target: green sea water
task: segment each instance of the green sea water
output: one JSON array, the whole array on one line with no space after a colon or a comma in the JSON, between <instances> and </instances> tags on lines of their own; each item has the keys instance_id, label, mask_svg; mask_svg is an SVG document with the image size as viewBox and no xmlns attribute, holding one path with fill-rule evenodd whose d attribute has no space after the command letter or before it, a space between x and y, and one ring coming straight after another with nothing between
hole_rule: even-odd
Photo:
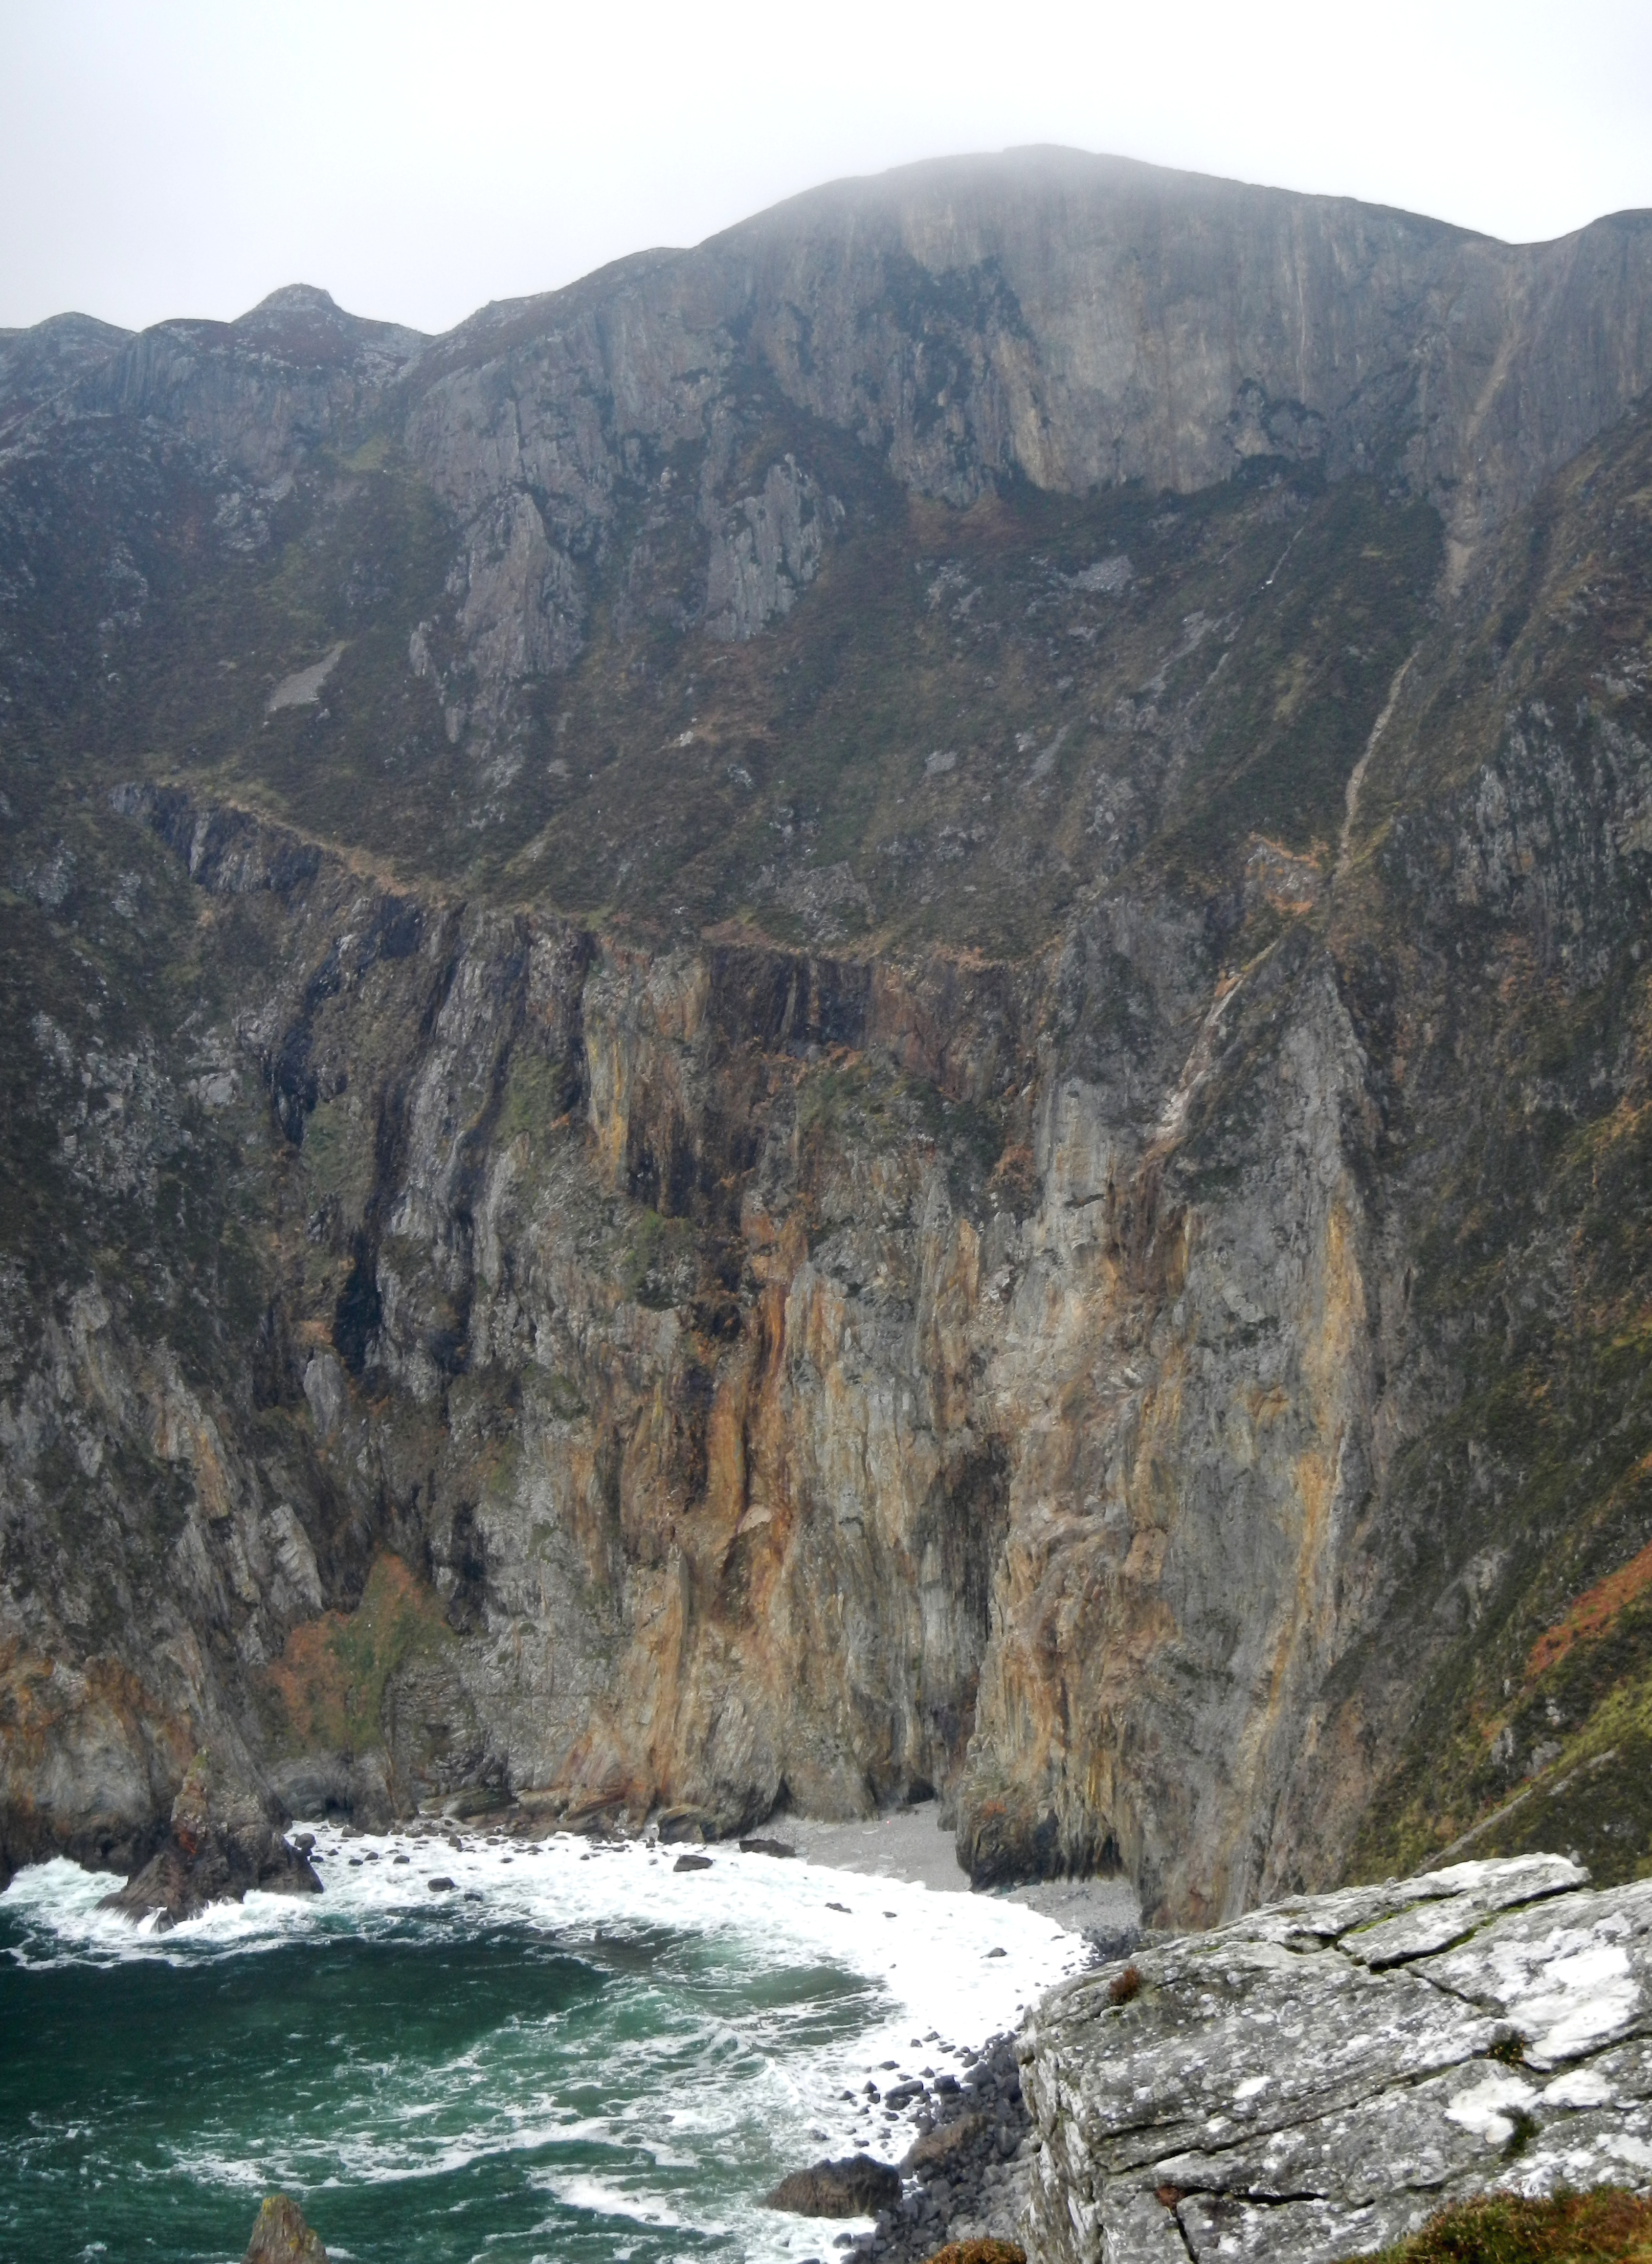
<instances>
[{"instance_id":1,"label":"green sea water","mask_svg":"<svg viewBox=\"0 0 1652 2264\"><path fill-rule=\"evenodd\" d=\"M669 1856L637 1847L594 1855L570 1840L522 1852L480 1840L461 1852L323 1834L323 1897L249 1898L165 1935L140 1934L94 1905L110 1883L58 1862L22 1874L0 1902L0 2253L18 2264L106 2257L218 2264L240 2256L264 2192L293 2194L336 2259L388 2263L654 2264L654 2259L828 2259L842 2226L779 2217L761 2208L761 2195L798 2162L859 2144L893 2159L911 2136L864 2099L869 2072L953 2065L1073 1961L1073 1938L1014 1905L721 1854L711 1872L677 1876Z\"/></svg>"}]
</instances>

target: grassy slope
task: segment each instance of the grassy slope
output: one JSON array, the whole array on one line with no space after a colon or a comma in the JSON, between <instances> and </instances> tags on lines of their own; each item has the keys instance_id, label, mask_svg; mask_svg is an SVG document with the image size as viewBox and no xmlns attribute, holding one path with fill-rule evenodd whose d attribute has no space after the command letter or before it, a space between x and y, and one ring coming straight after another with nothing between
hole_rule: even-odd
<instances>
[{"instance_id":1,"label":"grassy slope","mask_svg":"<svg viewBox=\"0 0 1652 2264\"><path fill-rule=\"evenodd\" d=\"M1386 1171L1417 1223L1408 1276L1419 1413L1434 1403L1394 1473L1417 1536L1401 1593L1446 1590L1459 1619L1423 1691L1405 1751L1373 1805L1356 1855L1364 1874L1412 1868L1453 1847L1477 1855L1554 1846L1576 1850L1603 1883L1652 1870L1652 1625L1642 1556L1652 1526L1652 973L1643 957L1649 892L1634 812L1607 823L1615 776L1645 774L1652 656L1652 433L1634 422L1572 467L1503 546L1465 635L1444 632L1422 664L1412 712L1369 782L1367 889L1345 916L1341 944L1387 1087ZM1464 889L1480 765L1511 780L1518 873L1506 896Z\"/></svg>"}]
</instances>

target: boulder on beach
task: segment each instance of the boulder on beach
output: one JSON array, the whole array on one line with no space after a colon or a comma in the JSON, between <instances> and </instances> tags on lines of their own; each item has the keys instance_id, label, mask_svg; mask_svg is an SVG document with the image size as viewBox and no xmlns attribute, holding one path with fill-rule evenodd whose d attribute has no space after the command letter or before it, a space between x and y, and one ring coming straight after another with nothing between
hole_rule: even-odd
<instances>
[{"instance_id":1,"label":"boulder on beach","mask_svg":"<svg viewBox=\"0 0 1652 2264\"><path fill-rule=\"evenodd\" d=\"M297 2205L285 2194L266 2196L261 2206L243 2264L327 2264L327 2253L319 2237L308 2224Z\"/></svg>"},{"instance_id":2,"label":"boulder on beach","mask_svg":"<svg viewBox=\"0 0 1652 2264\"><path fill-rule=\"evenodd\" d=\"M713 1861L710 1857L691 1854L685 1854L677 1857L673 1867L676 1872L685 1872L705 1870L713 1868Z\"/></svg>"},{"instance_id":3,"label":"boulder on beach","mask_svg":"<svg viewBox=\"0 0 1652 2264\"><path fill-rule=\"evenodd\" d=\"M899 2205L902 2187L898 2171L863 2153L838 2160L826 2160L788 2174L764 2199L764 2207L807 2216L828 2217L870 2217Z\"/></svg>"},{"instance_id":4,"label":"boulder on beach","mask_svg":"<svg viewBox=\"0 0 1652 2264\"><path fill-rule=\"evenodd\" d=\"M903 2159L901 2167L908 2174L933 2175L944 2170L953 2160L969 2151L988 2128L986 2116L972 2109L920 2135Z\"/></svg>"}]
</instances>

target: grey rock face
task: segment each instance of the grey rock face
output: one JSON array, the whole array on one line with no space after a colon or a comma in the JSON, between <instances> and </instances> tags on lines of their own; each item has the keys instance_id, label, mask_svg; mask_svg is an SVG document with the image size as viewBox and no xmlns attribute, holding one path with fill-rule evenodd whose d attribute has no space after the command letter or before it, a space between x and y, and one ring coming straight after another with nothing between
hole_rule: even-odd
<instances>
[{"instance_id":1,"label":"grey rock face","mask_svg":"<svg viewBox=\"0 0 1652 2264\"><path fill-rule=\"evenodd\" d=\"M109 363L131 334L80 314L54 316L29 329L0 331L0 433L95 370Z\"/></svg>"},{"instance_id":2,"label":"grey rock face","mask_svg":"<svg viewBox=\"0 0 1652 2264\"><path fill-rule=\"evenodd\" d=\"M1396 475L1446 514L1460 572L1484 534L1622 412L1652 378L1652 219L1623 214L1548 245L1512 247L1411 215L1054 149L917 166L804 195L687 252L643 254L557 294L487 308L438 341L349 316L305 286L278 292L235 323L167 323L127 340L47 325L0 342L0 398L127 414L182 434L210 461L274 492L308 452L388 421L458 523L451 588L475 694L451 701L455 739L473 717L485 741L498 734L515 686L572 663L584 640L591 564L620 541L646 582L665 529L676 558L654 603L736 640L785 613L817 570L834 514L808 471L772 457L754 485L733 468L736 440L763 429L754 389L856 438L909 490L963 505L1007 478L1073 495L1127 481L1185 492L1228 476L1258 454ZM670 484L675 450L702 453L706 480ZM257 505L236 491L226 508L256 520Z\"/></svg>"},{"instance_id":3,"label":"grey rock face","mask_svg":"<svg viewBox=\"0 0 1652 2264\"><path fill-rule=\"evenodd\" d=\"M769 468L760 492L715 515L706 599L706 627L711 635L735 640L750 639L776 616L785 615L817 572L829 524L842 511L830 497L822 497L815 481L790 457Z\"/></svg>"},{"instance_id":4,"label":"grey rock face","mask_svg":"<svg viewBox=\"0 0 1652 2264\"><path fill-rule=\"evenodd\" d=\"M328 1352L314 1354L305 1367L302 1387L319 1436L324 1439L336 1430L347 1404L347 1389L343 1369L336 1358Z\"/></svg>"},{"instance_id":5,"label":"grey rock face","mask_svg":"<svg viewBox=\"0 0 1652 2264\"><path fill-rule=\"evenodd\" d=\"M1611 2181L1644 2187L1652 2170L1652 1885L1591 1893L1575 1863L1544 1856L1459 1866L1382 1886L1277 1904L1228 1927L1149 1948L1053 1993L1022 2033L1023 2083L1040 2135L1030 2202L1033 2252L1053 2261L1240 2258L1317 2264L1397 2241L1441 2206L1496 2186L1533 2195Z\"/></svg>"},{"instance_id":6,"label":"grey rock face","mask_svg":"<svg viewBox=\"0 0 1652 2264\"><path fill-rule=\"evenodd\" d=\"M84 381L80 397L85 409L134 416L182 434L210 461L257 481L277 482L305 450L334 439L412 364L424 343L419 335L395 325L351 316L337 308L327 293L305 286L277 292L235 323L168 322L137 335Z\"/></svg>"},{"instance_id":7,"label":"grey rock face","mask_svg":"<svg viewBox=\"0 0 1652 2264\"><path fill-rule=\"evenodd\" d=\"M1619 416L1652 376L1652 222L1627 214L1546 247L1511 247L1410 216L1057 150L923 166L810 193L683 255L652 255L562 294L475 317L414 372L407 442L439 490L467 516L530 492L546 500L547 536L567 562L564 606L577 613L581 557L610 539L641 461L739 424L733 389L753 366L790 401L878 452L903 486L961 505L1008 476L1073 494L1127 480L1189 492L1265 454L1321 461L1330 474L1388 467L1442 506L1461 559L1547 475ZM716 635L743 638L781 613L814 571L825 528L802 475L770 468L760 493L700 505L711 537L704 614Z\"/></svg>"},{"instance_id":8,"label":"grey rock face","mask_svg":"<svg viewBox=\"0 0 1652 2264\"><path fill-rule=\"evenodd\" d=\"M1502 1605L1519 1443L1492 1454L1506 1382L1470 1375L1518 1313L1547 1315L1549 1368L1607 1302L1582 1278L1579 1194L1611 1125L1641 1121L1638 1005L1652 832L1635 417L1594 452L1536 612L1530 581L1570 472L1492 544L1428 625L1441 505L1461 550L1647 378L1643 222L1519 251L1393 214L1047 153L822 192L690 253L653 255L421 343L290 291L235 325L175 325L102 349L18 427L0 502L10 1039L18 1249L0 1321L0 1862L63 1846L143 1862L194 1752L208 1748L292 1803L387 1809L485 1783L576 1816L678 1811L710 1832L751 1828L779 1801L837 1816L933 1789L977 1877L1126 1869L1156 1918L1201 1924L1337 1875L1451 1629ZM1438 1223L1503 1215L1528 1188L1531 1256L1465 1267ZM353 1620L373 1663L359 1722L333 1702L330 1615ZM1509 1117L1511 1022L1541 980L1551 1024ZM1181 506L1141 489L1218 480L1267 451L1256 474ZM1124 481L1128 493L1056 509L1017 492ZM1480 1813L1479 1777L1451 1795L1431 1847ZM1592 1581L1645 1542L1598 1527ZM1558 1587L1524 1604L1533 1636L1568 1607ZM1531 1723L1490 1763L1548 1753Z\"/></svg>"},{"instance_id":9,"label":"grey rock face","mask_svg":"<svg viewBox=\"0 0 1652 2264\"><path fill-rule=\"evenodd\" d=\"M1454 494L1453 518L1471 532L1497 518L1625 408L1648 373L1652 221L1622 214L1547 246L1511 247L1400 213L1219 181L1071 151L1040 149L990 160L945 161L818 191L754 220L707 246L743 273L763 348L788 390L825 417L880 439L899 476L919 490L963 502L1002 468L1071 493L1123 478L1190 490L1261 452L1321 457L1333 472L1401 447L1409 477ZM1591 305L1603 323L1592 346L1579 324Z\"/></svg>"}]
</instances>

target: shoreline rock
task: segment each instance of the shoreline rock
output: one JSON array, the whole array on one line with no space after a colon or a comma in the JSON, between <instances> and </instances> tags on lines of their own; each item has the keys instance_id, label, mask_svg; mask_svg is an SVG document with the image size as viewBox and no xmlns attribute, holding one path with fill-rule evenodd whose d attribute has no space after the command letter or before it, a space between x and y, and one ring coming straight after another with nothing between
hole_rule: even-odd
<instances>
[{"instance_id":1,"label":"shoreline rock","mask_svg":"<svg viewBox=\"0 0 1652 2264\"><path fill-rule=\"evenodd\" d=\"M163 1929L198 1915L214 1901L242 1900L251 1888L268 1892L320 1893L322 1884L309 1860L309 1848L287 1841L257 1796L242 1786L221 1781L204 1754L191 1765L171 1809L167 1841L117 1890L104 1898L99 1905L137 1922L155 1913Z\"/></svg>"},{"instance_id":2,"label":"shoreline rock","mask_svg":"<svg viewBox=\"0 0 1652 2264\"><path fill-rule=\"evenodd\" d=\"M242 2264L328 2264L327 2252L318 2235L309 2227L298 2206L285 2194L267 2196L261 2206Z\"/></svg>"},{"instance_id":3,"label":"shoreline rock","mask_svg":"<svg viewBox=\"0 0 1652 2264\"><path fill-rule=\"evenodd\" d=\"M961 2080L946 2075L909 2086L895 2086L883 2098L910 2110L915 2136L896 2169L858 2155L852 2163L823 2162L792 2173L767 2197L766 2205L815 2215L872 2215L873 2228L842 2241L854 2253L888 2264L924 2264L941 2250L968 2253L982 2246L1011 2248L1026 2207L1033 2136L1011 2035L991 2038ZM881 2184L859 2210L817 2206L825 2179L864 2162L880 2174Z\"/></svg>"},{"instance_id":4,"label":"shoreline rock","mask_svg":"<svg viewBox=\"0 0 1652 2264\"><path fill-rule=\"evenodd\" d=\"M900 2172L861 2152L851 2157L823 2160L789 2173L764 2197L764 2206L772 2210L819 2217L854 2217L876 2214L898 2205L901 2195Z\"/></svg>"}]
</instances>

